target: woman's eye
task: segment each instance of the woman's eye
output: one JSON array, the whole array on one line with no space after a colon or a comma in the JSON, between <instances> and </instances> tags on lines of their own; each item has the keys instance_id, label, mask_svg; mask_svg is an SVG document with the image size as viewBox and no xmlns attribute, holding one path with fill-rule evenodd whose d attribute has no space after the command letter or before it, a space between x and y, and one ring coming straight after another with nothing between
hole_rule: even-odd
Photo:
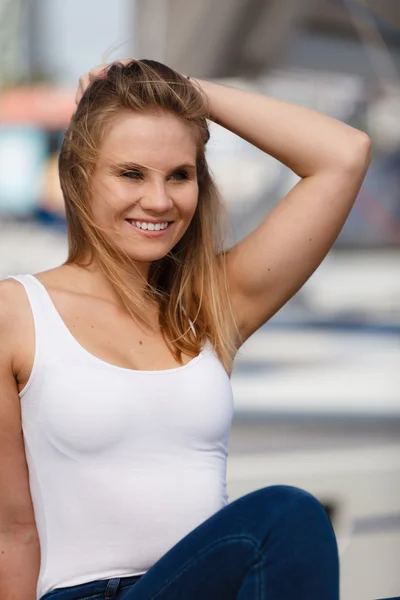
<instances>
[{"instance_id":1,"label":"woman's eye","mask_svg":"<svg viewBox=\"0 0 400 600\"><path fill-rule=\"evenodd\" d=\"M144 174L139 171L125 171L121 173L121 177L127 178L132 180L136 180L143 179L143 175ZM177 181L184 181L188 179L189 179L189 174L185 171L176 171L169 176L169 178L174 180Z\"/></svg>"},{"instance_id":2,"label":"woman's eye","mask_svg":"<svg viewBox=\"0 0 400 600\"><path fill-rule=\"evenodd\" d=\"M131 179L140 179L142 178L142 174L140 172L136 171L126 171L121 174L124 177Z\"/></svg>"},{"instance_id":3,"label":"woman's eye","mask_svg":"<svg viewBox=\"0 0 400 600\"><path fill-rule=\"evenodd\" d=\"M189 177L188 173L185 171L177 171L172 174L171 177L180 181L182 181L188 179Z\"/></svg>"}]
</instances>

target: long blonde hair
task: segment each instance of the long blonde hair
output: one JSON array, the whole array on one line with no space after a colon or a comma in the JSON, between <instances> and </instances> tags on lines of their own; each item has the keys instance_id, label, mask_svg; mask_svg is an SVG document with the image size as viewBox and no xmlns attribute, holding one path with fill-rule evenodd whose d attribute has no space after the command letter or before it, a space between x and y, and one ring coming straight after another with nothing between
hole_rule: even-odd
<instances>
[{"instance_id":1,"label":"long blonde hair","mask_svg":"<svg viewBox=\"0 0 400 600\"><path fill-rule=\"evenodd\" d=\"M66 211L69 251L65 264L87 265L85 257L95 258L131 316L146 318L146 300L129 285L129 276L132 272L133 260L107 236L105 231L93 219L91 209L91 183L102 141L113 120L123 111L171 113L183 121L193 132L197 150L196 165L199 190L197 208L188 229L175 247L165 257L151 263L147 285L148 296L158 303L160 329L176 360L181 361L181 353L197 356L206 340L210 341L226 369L230 371L235 350L235 325L230 304L225 265L225 210L218 191L209 170L205 155L205 147L209 138L207 99L200 89L186 78L163 64L148 60L133 60L126 64L115 63L108 68L104 77L94 80L85 92L65 134L59 160L59 173Z\"/></svg>"}]
</instances>

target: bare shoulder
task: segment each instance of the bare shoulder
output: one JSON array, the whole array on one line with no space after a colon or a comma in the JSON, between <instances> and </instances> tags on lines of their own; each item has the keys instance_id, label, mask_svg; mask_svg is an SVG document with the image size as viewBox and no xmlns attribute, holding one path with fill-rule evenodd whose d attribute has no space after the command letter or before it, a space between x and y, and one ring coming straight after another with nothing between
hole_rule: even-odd
<instances>
[{"instance_id":1,"label":"bare shoulder","mask_svg":"<svg viewBox=\"0 0 400 600\"><path fill-rule=\"evenodd\" d=\"M25 293L21 284L17 281L13 279L0 280L0 327L2 332L9 328L13 320L18 317L19 309L23 301Z\"/></svg>"},{"instance_id":2,"label":"bare shoulder","mask_svg":"<svg viewBox=\"0 0 400 600\"><path fill-rule=\"evenodd\" d=\"M0 320L7 320L13 317L19 318L21 315L21 309L23 310L28 307L27 299L25 291L21 283L14 279L5 279L0 281ZM55 284L63 279L63 271L62 267L57 267L55 268L40 272L34 275L38 280L46 284Z\"/></svg>"},{"instance_id":3,"label":"bare shoulder","mask_svg":"<svg viewBox=\"0 0 400 600\"><path fill-rule=\"evenodd\" d=\"M24 288L19 282L13 279L0 280L0 360L4 366L8 363L14 374L18 371L19 359L18 348L22 346L27 333L32 327L30 306Z\"/></svg>"},{"instance_id":4,"label":"bare shoulder","mask_svg":"<svg viewBox=\"0 0 400 600\"><path fill-rule=\"evenodd\" d=\"M35 330L31 307L23 285L15 279L0 280L0 359L3 369L10 370L17 382L20 393L29 379L33 366L35 354ZM62 283L63 277L59 272L61 268L57 267L34 275L40 281L47 287Z\"/></svg>"}]
</instances>

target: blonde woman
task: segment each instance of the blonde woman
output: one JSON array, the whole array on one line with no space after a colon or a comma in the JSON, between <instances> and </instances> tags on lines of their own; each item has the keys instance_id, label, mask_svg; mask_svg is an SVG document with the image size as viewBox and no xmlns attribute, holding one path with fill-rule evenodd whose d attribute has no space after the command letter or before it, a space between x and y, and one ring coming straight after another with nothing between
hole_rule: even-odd
<instances>
[{"instance_id":1,"label":"blonde woman","mask_svg":"<svg viewBox=\"0 0 400 600\"><path fill-rule=\"evenodd\" d=\"M81 600L86 599L157 600L338 600L339 572L336 539L327 515L317 499L302 489L279 485L260 489L229 504L226 489L226 460L233 405L230 375L236 350L293 296L321 263L347 219L371 159L368 135L324 115L287 103L205 81L189 80L166 66L150 60L131 60L95 70L80 80L78 106L64 137L59 166L68 227L69 255L64 264L41 273L17 275L0 282L0 572L2 600ZM290 167L302 179L253 232L229 251L224 246L221 201L206 164L205 149L209 135L206 118L215 121Z\"/></svg>"}]
</instances>

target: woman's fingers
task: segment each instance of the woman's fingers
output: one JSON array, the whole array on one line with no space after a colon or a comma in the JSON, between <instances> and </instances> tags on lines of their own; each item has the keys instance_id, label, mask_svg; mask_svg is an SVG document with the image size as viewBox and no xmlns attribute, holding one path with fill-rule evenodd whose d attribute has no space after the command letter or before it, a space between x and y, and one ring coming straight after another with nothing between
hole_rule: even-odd
<instances>
[{"instance_id":1,"label":"woman's fingers","mask_svg":"<svg viewBox=\"0 0 400 600\"><path fill-rule=\"evenodd\" d=\"M85 91L90 84L95 79L103 76L108 65L102 64L93 69L89 72L79 78L79 82L75 98L76 105L79 103Z\"/></svg>"},{"instance_id":2,"label":"woman's fingers","mask_svg":"<svg viewBox=\"0 0 400 600\"><path fill-rule=\"evenodd\" d=\"M75 101L76 105L78 105L86 88L87 88L90 82L89 80L89 76L90 75L86 74L85 75L80 77L79 80L78 87L76 92Z\"/></svg>"},{"instance_id":3,"label":"woman's fingers","mask_svg":"<svg viewBox=\"0 0 400 600\"><path fill-rule=\"evenodd\" d=\"M102 64L96 67L89 72L79 78L79 82L75 98L76 106L79 103L84 93L87 88L95 79L100 78L104 76L107 69L112 63L107 64ZM131 58L127 58L126 59L122 59L113 62L121 63L125 65L135 59Z\"/></svg>"}]
</instances>

